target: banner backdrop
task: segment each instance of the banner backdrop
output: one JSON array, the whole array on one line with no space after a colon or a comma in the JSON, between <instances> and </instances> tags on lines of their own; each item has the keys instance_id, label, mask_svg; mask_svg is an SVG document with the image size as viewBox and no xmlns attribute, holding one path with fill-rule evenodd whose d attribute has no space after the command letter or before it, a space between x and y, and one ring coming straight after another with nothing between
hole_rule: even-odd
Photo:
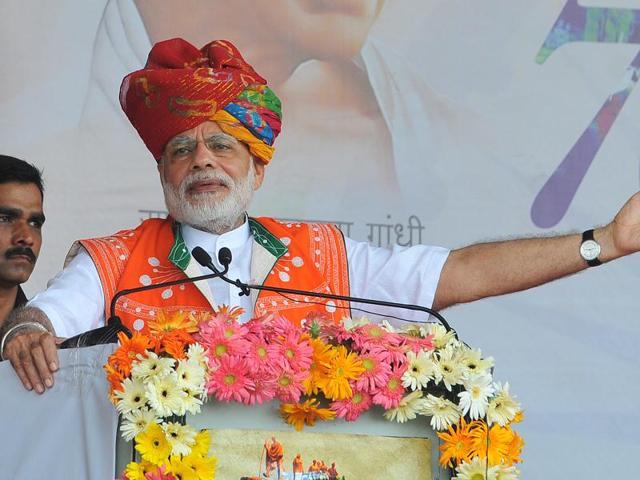
<instances>
[{"instance_id":1,"label":"banner backdrop","mask_svg":"<svg viewBox=\"0 0 640 480\"><path fill-rule=\"evenodd\" d=\"M0 84L0 136L2 153L26 158L43 168L46 177L44 248L27 291L33 295L62 265L65 252L75 238L108 234L165 212L155 164L118 107L118 88L123 75L142 66L152 42L180 35L199 46L217 37L232 40L283 99L284 126L274 159L250 214L338 223L346 235L378 245L429 243L453 247L484 240L582 230L608 221L639 185L640 96L636 90L640 66L640 0L537 0L343 0L207 0L9 1L0 5L0 34L3 62ZM508 379L525 407L526 418L521 430L527 442L523 478L611 478L628 474L629 460L639 456L637 399L640 393L637 344L640 334L637 316L640 257L636 256L527 292L454 308L446 313L462 338L496 358L498 378Z\"/></svg>"}]
</instances>

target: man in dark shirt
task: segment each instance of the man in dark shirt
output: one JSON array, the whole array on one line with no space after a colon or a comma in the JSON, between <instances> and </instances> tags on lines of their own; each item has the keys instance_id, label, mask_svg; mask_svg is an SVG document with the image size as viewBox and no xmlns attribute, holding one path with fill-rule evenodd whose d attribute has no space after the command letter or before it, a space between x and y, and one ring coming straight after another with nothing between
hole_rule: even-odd
<instances>
[{"instance_id":1,"label":"man in dark shirt","mask_svg":"<svg viewBox=\"0 0 640 480\"><path fill-rule=\"evenodd\" d=\"M19 285L28 280L34 268L41 245L41 229L45 219L43 211L43 183L41 174L37 168L27 162L10 156L0 155L0 327L14 308L25 305L27 298Z\"/></svg>"}]
</instances>

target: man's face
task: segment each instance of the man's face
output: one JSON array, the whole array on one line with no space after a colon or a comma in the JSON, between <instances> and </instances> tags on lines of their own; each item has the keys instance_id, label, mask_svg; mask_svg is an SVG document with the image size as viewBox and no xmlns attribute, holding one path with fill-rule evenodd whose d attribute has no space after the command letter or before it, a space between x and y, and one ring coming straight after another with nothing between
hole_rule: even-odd
<instances>
[{"instance_id":1,"label":"man's face","mask_svg":"<svg viewBox=\"0 0 640 480\"><path fill-rule=\"evenodd\" d=\"M27 281L34 268L41 246L41 229L45 219L43 212L42 199L41 193L36 185L31 183L8 182L0 185L0 287L9 288Z\"/></svg>"},{"instance_id":2,"label":"man's face","mask_svg":"<svg viewBox=\"0 0 640 480\"><path fill-rule=\"evenodd\" d=\"M176 135L167 144L162 158L158 166L169 213L177 220L203 230L215 233L222 233L238 226L243 221L243 215L249 204L254 191L262 184L264 173L264 165L253 160L246 145L222 131L216 122L207 121L194 128Z\"/></svg>"}]
</instances>

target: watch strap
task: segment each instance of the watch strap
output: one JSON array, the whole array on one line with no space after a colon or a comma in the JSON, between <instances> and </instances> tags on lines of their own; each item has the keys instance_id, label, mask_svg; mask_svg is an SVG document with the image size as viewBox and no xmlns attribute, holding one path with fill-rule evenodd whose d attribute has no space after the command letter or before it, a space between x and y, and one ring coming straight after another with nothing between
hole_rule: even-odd
<instances>
[{"instance_id":1,"label":"watch strap","mask_svg":"<svg viewBox=\"0 0 640 480\"><path fill-rule=\"evenodd\" d=\"M594 229L590 229L585 231L584 231L582 235L582 243L583 243L590 240L595 242L594 235ZM586 260L588 265L591 267L598 266L602 264L602 262L597 258L590 260Z\"/></svg>"}]
</instances>

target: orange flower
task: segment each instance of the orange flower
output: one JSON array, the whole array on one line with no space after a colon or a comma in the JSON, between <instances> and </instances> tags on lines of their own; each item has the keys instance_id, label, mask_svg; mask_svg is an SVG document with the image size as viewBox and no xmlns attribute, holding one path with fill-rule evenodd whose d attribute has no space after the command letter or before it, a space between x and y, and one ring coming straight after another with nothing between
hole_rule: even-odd
<instances>
[{"instance_id":1,"label":"orange flower","mask_svg":"<svg viewBox=\"0 0 640 480\"><path fill-rule=\"evenodd\" d=\"M517 433L512 431L512 439L508 447L507 453L505 457L505 463L509 466L513 465L513 464L522 462L521 456L522 450L524 446L524 441L521 436Z\"/></svg>"},{"instance_id":2,"label":"orange flower","mask_svg":"<svg viewBox=\"0 0 640 480\"><path fill-rule=\"evenodd\" d=\"M471 450L472 456L477 456L483 459L488 457L489 465L491 466L498 465L503 462L507 464L507 459L509 455L509 448L513 437L513 433L510 427L502 427L498 424L494 424L487 433L488 428L486 423L482 421L478 421L476 426L471 430L472 446Z\"/></svg>"},{"instance_id":3,"label":"orange flower","mask_svg":"<svg viewBox=\"0 0 640 480\"><path fill-rule=\"evenodd\" d=\"M470 461L471 457L471 451L473 439L471 435L471 428L477 422L473 422L468 425L464 418L461 418L458 424L448 426L448 432L437 433L438 436L444 443L439 447L441 452L440 459L440 464L443 466L454 467L452 460L455 460L456 465L463 461Z\"/></svg>"},{"instance_id":4,"label":"orange flower","mask_svg":"<svg viewBox=\"0 0 640 480\"><path fill-rule=\"evenodd\" d=\"M183 331L173 331L163 336L158 346L160 350L166 352L176 359L181 360L186 359L186 352L188 345L195 343L195 340L191 334Z\"/></svg>"},{"instance_id":5,"label":"orange flower","mask_svg":"<svg viewBox=\"0 0 640 480\"><path fill-rule=\"evenodd\" d=\"M166 313L164 310L160 310L154 320L149 320L147 323L149 330L152 335L162 335L173 331L180 330L191 333L194 333L198 330L195 318L187 312L179 311L171 313Z\"/></svg>"},{"instance_id":6,"label":"orange flower","mask_svg":"<svg viewBox=\"0 0 640 480\"><path fill-rule=\"evenodd\" d=\"M329 360L321 362L322 374L317 383L324 393L327 398L335 401L350 398L353 394L349 381L356 381L364 371L363 363L355 352L349 352L346 347L341 345L333 349L334 353Z\"/></svg>"},{"instance_id":7,"label":"orange flower","mask_svg":"<svg viewBox=\"0 0 640 480\"><path fill-rule=\"evenodd\" d=\"M511 423L519 423L523 420L524 416L524 412L521 410L519 410L516 414Z\"/></svg>"},{"instance_id":8,"label":"orange flower","mask_svg":"<svg viewBox=\"0 0 640 480\"><path fill-rule=\"evenodd\" d=\"M335 354L335 350L331 346L326 344L321 339L311 339L310 343L313 349L312 363L309 369L309 376L302 382L307 395L317 394L319 388L318 384L322 377L323 373L322 365L331 363L332 358Z\"/></svg>"},{"instance_id":9,"label":"orange flower","mask_svg":"<svg viewBox=\"0 0 640 480\"><path fill-rule=\"evenodd\" d=\"M108 363L112 368L122 374L123 377L128 377L131 371L132 363L137 357L138 353L146 358L146 350L150 348L151 342L149 338L145 335L135 332L130 340L122 331L118 335L120 346L109 358Z\"/></svg>"},{"instance_id":10,"label":"orange flower","mask_svg":"<svg viewBox=\"0 0 640 480\"><path fill-rule=\"evenodd\" d=\"M311 398L300 404L282 404L280 408L280 412L285 421L293 426L298 431L302 430L304 425L313 426L317 420L331 420L335 418L336 414L333 410L328 409L318 408L319 403L315 398Z\"/></svg>"},{"instance_id":11,"label":"orange flower","mask_svg":"<svg viewBox=\"0 0 640 480\"><path fill-rule=\"evenodd\" d=\"M110 385L109 392L109 397L111 402L115 405L117 401L115 394L116 391L123 391L122 383L125 377L117 370L108 363L103 367L107 375L107 379Z\"/></svg>"}]
</instances>

